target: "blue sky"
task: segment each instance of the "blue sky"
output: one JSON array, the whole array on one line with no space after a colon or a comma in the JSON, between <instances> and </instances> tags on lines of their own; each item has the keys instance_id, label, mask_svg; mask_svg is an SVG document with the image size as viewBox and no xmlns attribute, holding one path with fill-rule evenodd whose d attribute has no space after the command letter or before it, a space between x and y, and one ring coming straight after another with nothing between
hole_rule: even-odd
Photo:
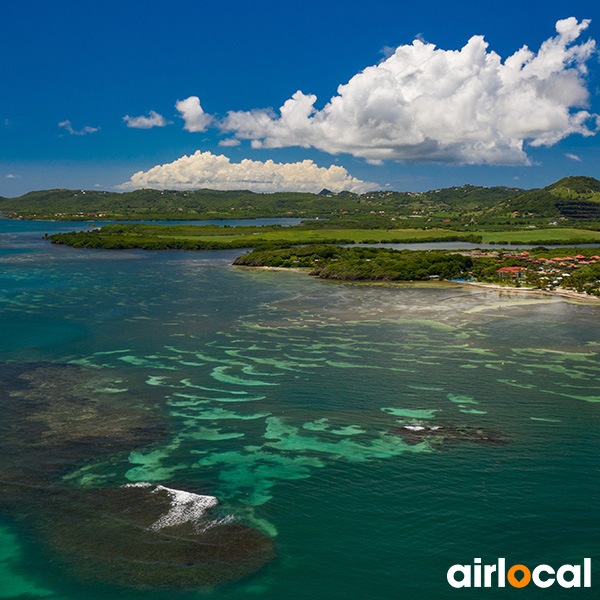
<instances>
[{"instance_id":1,"label":"blue sky","mask_svg":"<svg viewBox=\"0 0 600 600\"><path fill-rule=\"evenodd\" d=\"M433 1L429 3L312 1L295 4L268 1L215 3L201 2L54 1L4 2L0 6L0 82L0 195L13 196L32 190L58 187L125 189L154 182L156 187L246 187L266 190L304 185L307 179L358 189L372 186L402 190L423 190L465 183L533 187L546 185L565 175L584 174L600 178L600 147L595 116L600 113L600 67L597 51L581 50L578 58L557 72L538 59L539 85L520 78L499 96L497 81L501 66L479 75L475 64L494 51L502 62L526 44L536 56L543 41L556 37L555 22L572 17L592 20L577 36L572 21L563 34L574 39L563 44L563 51L600 39L600 9L595 1L563 1L482 3ZM476 44L460 58L440 51L461 50L474 35L483 35L489 47ZM568 116L587 111L589 118L560 123L557 103L563 103ZM270 159L276 163L314 162L290 172L263 164ZM156 127L138 128L132 118L153 116ZM198 97L200 113L190 100L188 117L175 103ZM458 77L461 91L440 98ZM286 121L278 110L288 101L291 115ZM407 62L427 67L406 75ZM354 78L352 85L341 95L337 88ZM339 101L335 110L326 107L335 95ZM215 162L215 155L227 155L229 163ZM173 161L197 153L193 162ZM552 106L538 97L541 93L551 96ZM250 158L242 174L236 164ZM406 47L402 56L392 54L397 47ZM588 135L568 132L586 128ZM155 165L168 165L149 174ZM472 131L473 120L482 122Z\"/></svg>"}]
</instances>

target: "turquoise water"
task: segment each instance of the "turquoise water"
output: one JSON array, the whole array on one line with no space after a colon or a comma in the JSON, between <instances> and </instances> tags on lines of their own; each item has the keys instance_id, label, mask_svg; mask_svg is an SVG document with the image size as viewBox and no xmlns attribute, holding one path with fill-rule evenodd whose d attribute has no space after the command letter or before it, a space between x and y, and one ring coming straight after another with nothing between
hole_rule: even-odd
<instances>
[{"instance_id":1,"label":"turquoise water","mask_svg":"<svg viewBox=\"0 0 600 600\"><path fill-rule=\"evenodd\" d=\"M0 500L0 597L65 599L148 598L288 599L321 598L504 598L514 590L454 590L446 583L446 571L454 563L471 564L475 556L490 564L505 556L508 564L578 564L591 556L595 579L599 537L600 304L444 285L369 286L321 281L294 272L245 270L230 266L238 251L200 252L85 251L47 245L38 239L49 224L0 221L0 364L20 369L18 377L5 377L0 401L11 407L0 423L8 450L0 461L0 475L8 484L5 501ZM234 583L196 591L127 587L102 573L82 573L57 530L68 526L69 500L46 503L48 490L89 493L140 482L200 492L218 498L220 515L250 527L273 542L277 558ZM144 435L135 443L125 434L107 451L89 431L101 430L108 413L126 422L160 420L160 435ZM396 433L407 426L491 432L503 443L485 443L483 439L452 440L431 434L416 441ZM531 585L519 594L537 598L594 597L594 589L535 588ZM59 438L79 441L72 453L57 466L47 450ZM19 387L25 379L34 391L25 395ZM45 429L32 428L42 418Z\"/></svg>"}]
</instances>

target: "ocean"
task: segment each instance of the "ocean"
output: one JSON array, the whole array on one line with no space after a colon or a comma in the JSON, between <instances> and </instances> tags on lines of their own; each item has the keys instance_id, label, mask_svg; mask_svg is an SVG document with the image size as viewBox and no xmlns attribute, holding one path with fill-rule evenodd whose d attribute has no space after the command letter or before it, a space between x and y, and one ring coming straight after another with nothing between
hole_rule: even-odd
<instances>
[{"instance_id":1,"label":"ocean","mask_svg":"<svg viewBox=\"0 0 600 600\"><path fill-rule=\"evenodd\" d=\"M451 565L495 564L501 556L508 565L582 565L585 557L592 559L592 587L565 590L557 583L545 589L530 584L522 594L532 598L594 598L599 562L600 302L487 290L446 283L371 285L317 280L303 273L239 268L230 264L241 251L165 252L82 250L52 246L40 238L45 233L82 228L82 224L0 221L0 598L71 600L211 598L217 600L391 599L504 598L516 593L510 588L451 588L446 577ZM193 540L205 545L199 565Z\"/></svg>"}]
</instances>

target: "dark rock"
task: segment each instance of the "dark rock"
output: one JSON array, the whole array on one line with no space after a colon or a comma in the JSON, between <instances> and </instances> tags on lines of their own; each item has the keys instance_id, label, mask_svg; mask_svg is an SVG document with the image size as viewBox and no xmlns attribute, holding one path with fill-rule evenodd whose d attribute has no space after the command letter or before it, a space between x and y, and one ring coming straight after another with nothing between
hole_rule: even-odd
<instances>
[{"instance_id":1,"label":"dark rock","mask_svg":"<svg viewBox=\"0 0 600 600\"><path fill-rule=\"evenodd\" d=\"M87 582L101 582L141 588L210 588L234 581L253 573L275 557L272 541L263 534L232 519L211 515L216 498L148 484L100 489L83 489L65 484L64 476L85 465L100 461L120 460L124 453L161 441L167 435L167 426L159 411L127 393L102 393L114 381L99 372L77 366L39 363L17 365L0 363L0 509L27 526L60 570Z\"/></svg>"},{"instance_id":2,"label":"dark rock","mask_svg":"<svg viewBox=\"0 0 600 600\"><path fill-rule=\"evenodd\" d=\"M395 428L388 431L388 434L402 437L409 444L414 445L426 441L436 444L451 444L469 442L492 446L501 446L507 443L506 437L501 433L495 430L489 429L455 425L432 425L412 424Z\"/></svg>"},{"instance_id":3,"label":"dark rock","mask_svg":"<svg viewBox=\"0 0 600 600\"><path fill-rule=\"evenodd\" d=\"M96 371L77 366L46 363L0 364L0 479L17 480L23 482L46 482L69 467L120 452L126 452L161 441L167 434L166 422L154 407L145 405L141 400L126 394L111 394L100 391L113 383L112 379Z\"/></svg>"},{"instance_id":4,"label":"dark rock","mask_svg":"<svg viewBox=\"0 0 600 600\"><path fill-rule=\"evenodd\" d=\"M56 495L51 508L37 524L62 568L74 577L87 582L108 582L138 588L175 588L186 589L211 588L238 580L256 571L275 557L272 540L253 529L225 518L215 518L202 510L203 504L211 504L211 497L195 495L161 486L136 487L81 491ZM184 495L183 501L174 494Z\"/></svg>"}]
</instances>

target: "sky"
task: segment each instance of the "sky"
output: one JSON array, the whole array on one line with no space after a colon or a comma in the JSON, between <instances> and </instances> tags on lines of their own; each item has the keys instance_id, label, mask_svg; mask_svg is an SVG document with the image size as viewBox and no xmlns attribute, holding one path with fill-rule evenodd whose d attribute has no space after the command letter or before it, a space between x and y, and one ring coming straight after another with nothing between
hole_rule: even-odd
<instances>
[{"instance_id":1,"label":"sky","mask_svg":"<svg viewBox=\"0 0 600 600\"><path fill-rule=\"evenodd\" d=\"M600 5L597 1L505 0L501 3L386 1L366 2L305 0L299 4L260 0L249 2L162 1L6 0L0 4L0 196L13 197L33 190L59 188L123 191L147 187L166 189L249 189L257 191L373 190L422 191L463 184L540 188L570 174L600 178L600 19Z\"/></svg>"}]
</instances>

